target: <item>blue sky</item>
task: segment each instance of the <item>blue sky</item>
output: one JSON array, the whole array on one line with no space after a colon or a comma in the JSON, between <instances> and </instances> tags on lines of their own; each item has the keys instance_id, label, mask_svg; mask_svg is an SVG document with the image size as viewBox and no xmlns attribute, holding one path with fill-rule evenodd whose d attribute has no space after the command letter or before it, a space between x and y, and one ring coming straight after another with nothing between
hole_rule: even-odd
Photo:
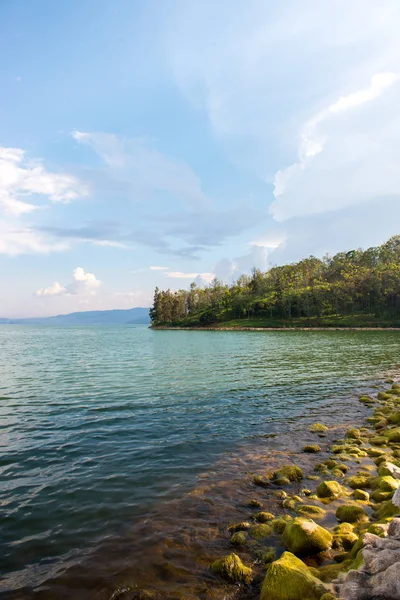
<instances>
[{"instance_id":1,"label":"blue sky","mask_svg":"<svg viewBox=\"0 0 400 600\"><path fill-rule=\"evenodd\" d=\"M149 305L154 287L186 288L194 278L207 283L215 275L228 281L251 269L362 246L377 245L400 230L400 155L400 6L397 0L359 0L324 3L317 0L243 1L131 0L70 0L66 3L43 0L5 0L0 3L0 251L0 316L16 317Z\"/></svg>"}]
</instances>

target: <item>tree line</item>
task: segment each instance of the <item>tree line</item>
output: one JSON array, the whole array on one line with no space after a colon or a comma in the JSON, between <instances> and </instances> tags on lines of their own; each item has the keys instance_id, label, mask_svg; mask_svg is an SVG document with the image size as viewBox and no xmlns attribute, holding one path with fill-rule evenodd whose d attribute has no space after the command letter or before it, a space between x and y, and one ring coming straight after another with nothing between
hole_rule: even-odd
<instances>
[{"instance_id":1,"label":"tree line","mask_svg":"<svg viewBox=\"0 0 400 600\"><path fill-rule=\"evenodd\" d=\"M241 275L231 286L215 279L206 287L199 287L193 282L188 290L155 290L153 305L150 310L150 317L153 325L165 325L188 326L209 325L234 320L265 320L266 324L276 322L291 324L299 319L307 323L316 324L331 319L333 325L341 319L346 319L350 322L356 318L367 317L372 324L374 319L400 325L400 235L396 235L380 246L339 253L332 257L326 255L322 260L312 256L295 263L273 267L265 272L255 268L250 275Z\"/></svg>"}]
</instances>

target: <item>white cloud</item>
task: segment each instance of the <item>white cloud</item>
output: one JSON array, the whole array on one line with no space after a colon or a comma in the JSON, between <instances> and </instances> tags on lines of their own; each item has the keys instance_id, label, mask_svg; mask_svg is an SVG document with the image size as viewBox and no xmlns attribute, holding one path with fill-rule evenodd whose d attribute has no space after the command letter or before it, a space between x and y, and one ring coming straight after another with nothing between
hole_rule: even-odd
<instances>
[{"instance_id":1,"label":"white cloud","mask_svg":"<svg viewBox=\"0 0 400 600\"><path fill-rule=\"evenodd\" d=\"M52 202L68 202L77 198L85 196L88 192L87 188L74 177L70 175L54 173L47 171L40 161L27 160L24 150L17 148L0 147L0 210L15 216L22 215L36 210L38 206L35 201L37 196L43 196Z\"/></svg>"},{"instance_id":2,"label":"white cloud","mask_svg":"<svg viewBox=\"0 0 400 600\"><path fill-rule=\"evenodd\" d=\"M75 140L92 148L105 163L112 178L126 186L131 186L134 190L139 191L141 197L149 192L166 192L194 205L204 205L207 200L201 189L201 183L199 178L185 162L164 154L153 147L148 139L142 138L121 138L113 134L98 132L82 132L76 131L71 134Z\"/></svg>"},{"instance_id":3,"label":"white cloud","mask_svg":"<svg viewBox=\"0 0 400 600\"><path fill-rule=\"evenodd\" d=\"M151 271L164 271L168 270L169 267L159 266L151 266L149 267Z\"/></svg>"},{"instance_id":4,"label":"white cloud","mask_svg":"<svg viewBox=\"0 0 400 600\"><path fill-rule=\"evenodd\" d=\"M175 279L179 279L196 280L198 277L207 282L211 282L214 279L215 275L214 273L189 273L174 271L176 272L165 272L165 276Z\"/></svg>"},{"instance_id":5,"label":"white cloud","mask_svg":"<svg viewBox=\"0 0 400 600\"><path fill-rule=\"evenodd\" d=\"M67 295L80 296L91 296L95 295L101 283L93 273L86 272L82 267L77 267L73 272L73 281L65 286L64 286L57 282L55 282L48 287L37 290L35 294L38 297L43 297Z\"/></svg>"},{"instance_id":6,"label":"white cloud","mask_svg":"<svg viewBox=\"0 0 400 600\"><path fill-rule=\"evenodd\" d=\"M0 254L15 256L23 254L32 253L46 254L50 252L64 250L69 246L64 242L51 242L44 236L37 232L25 227L16 221L4 220L0 220Z\"/></svg>"},{"instance_id":7,"label":"white cloud","mask_svg":"<svg viewBox=\"0 0 400 600\"><path fill-rule=\"evenodd\" d=\"M387 196L400 194L400 175L397 165L400 158L400 123L397 108L400 99L399 86L393 86L399 80L395 73L383 73L372 76L370 86L341 97L319 112L303 126L300 136L297 162L276 173L274 183L274 200L269 209L275 219L282 220L301 215L321 213ZM387 91L392 87L391 94Z\"/></svg>"},{"instance_id":8,"label":"white cloud","mask_svg":"<svg viewBox=\"0 0 400 600\"><path fill-rule=\"evenodd\" d=\"M35 295L38 297L56 296L59 295L66 293L66 288L59 283L55 282L47 288L43 288L36 291Z\"/></svg>"}]
</instances>

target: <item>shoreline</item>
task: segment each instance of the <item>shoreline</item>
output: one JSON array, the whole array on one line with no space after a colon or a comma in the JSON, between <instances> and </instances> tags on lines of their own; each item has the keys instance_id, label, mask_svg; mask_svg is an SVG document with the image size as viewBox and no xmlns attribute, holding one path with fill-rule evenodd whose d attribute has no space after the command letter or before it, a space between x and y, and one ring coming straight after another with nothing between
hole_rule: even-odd
<instances>
[{"instance_id":1,"label":"shoreline","mask_svg":"<svg viewBox=\"0 0 400 600\"><path fill-rule=\"evenodd\" d=\"M202 327L162 326L156 326L150 325L149 329L155 330L180 331L257 331L400 331L400 327L342 327L338 326L326 327L249 327L244 326L232 327L214 326Z\"/></svg>"}]
</instances>

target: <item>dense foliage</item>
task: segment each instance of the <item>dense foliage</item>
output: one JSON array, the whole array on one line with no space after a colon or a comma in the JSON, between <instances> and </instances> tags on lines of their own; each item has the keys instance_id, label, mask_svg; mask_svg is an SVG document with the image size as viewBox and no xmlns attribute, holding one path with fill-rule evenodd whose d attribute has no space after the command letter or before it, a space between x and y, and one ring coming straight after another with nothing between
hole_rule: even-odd
<instances>
[{"instance_id":1,"label":"dense foliage","mask_svg":"<svg viewBox=\"0 0 400 600\"><path fill-rule=\"evenodd\" d=\"M400 325L400 236L394 236L381 246L339 253L332 257L326 256L322 260L312 256L296 263L274 267L265 272L255 269L250 276L242 275L233 285L226 285L216 279L206 288L199 287L192 283L189 290L165 291L155 290L154 303L149 312L153 325L175 325L186 326L207 325L238 320L250 324L261 324L265 326L277 324L298 324L301 320L305 325L340 324L344 320L348 324L356 324L358 318L361 324L387 324Z\"/></svg>"}]
</instances>

